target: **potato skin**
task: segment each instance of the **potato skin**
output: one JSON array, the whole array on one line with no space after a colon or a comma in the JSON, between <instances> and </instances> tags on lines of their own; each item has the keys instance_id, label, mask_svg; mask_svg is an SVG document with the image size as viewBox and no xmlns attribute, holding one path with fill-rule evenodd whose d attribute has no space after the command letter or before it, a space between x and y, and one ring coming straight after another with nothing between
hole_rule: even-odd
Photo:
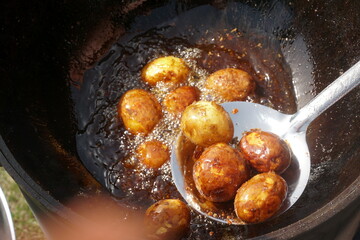
<instances>
[{"instance_id":1,"label":"potato skin","mask_svg":"<svg viewBox=\"0 0 360 240\"><path fill-rule=\"evenodd\" d=\"M238 151L227 144L223 143L219 143L209 147L202 153L200 157L195 163L193 167L193 178L197 189L202 196L206 199L213 202L224 202L233 199L239 186L249 178L249 172L246 161L241 156Z\"/></svg>"},{"instance_id":2,"label":"potato skin","mask_svg":"<svg viewBox=\"0 0 360 240\"><path fill-rule=\"evenodd\" d=\"M137 157L140 161L140 162L146 166L146 167L155 169L159 168L166 162L170 159L170 153L168 147L160 141L156 140L150 140L152 141L147 141L139 145L137 149L136 150Z\"/></svg>"},{"instance_id":3,"label":"potato skin","mask_svg":"<svg viewBox=\"0 0 360 240\"><path fill-rule=\"evenodd\" d=\"M279 174L283 172L287 169L291 162L291 152L287 144L275 134L268 132L262 131L258 129L254 129L250 131L245 133L239 143L239 147L244 156L257 171L262 172L274 171Z\"/></svg>"},{"instance_id":4,"label":"potato skin","mask_svg":"<svg viewBox=\"0 0 360 240\"><path fill-rule=\"evenodd\" d=\"M213 95L220 97L227 101L241 101L246 99L246 97L253 93L255 89L255 82L251 76L246 72L242 70L233 68L225 68L227 69L222 69L215 72L210 75L207 79L205 83L206 88L212 91Z\"/></svg>"},{"instance_id":5,"label":"potato skin","mask_svg":"<svg viewBox=\"0 0 360 240\"><path fill-rule=\"evenodd\" d=\"M186 107L193 103L193 102L198 100L199 96L199 91L197 88L190 86L184 86L176 89L170 92L165 98L163 102L163 104L166 110L171 113L176 114L180 114L184 111Z\"/></svg>"},{"instance_id":6,"label":"potato skin","mask_svg":"<svg viewBox=\"0 0 360 240\"><path fill-rule=\"evenodd\" d=\"M145 225L148 239L157 240L177 240L182 238L189 228L191 218L189 209L186 204L181 201L177 199L164 199L166 200L161 200L150 206L147 210L145 214Z\"/></svg>"},{"instance_id":7,"label":"potato skin","mask_svg":"<svg viewBox=\"0 0 360 240\"><path fill-rule=\"evenodd\" d=\"M189 67L188 67L183 59L171 56L167 56L165 57L161 57L154 60L145 65L146 66L142 69L141 76L142 80L146 82L151 86L155 86L158 82L162 82L176 84L182 83L186 81L189 75L190 71Z\"/></svg>"},{"instance_id":8,"label":"potato skin","mask_svg":"<svg viewBox=\"0 0 360 240\"><path fill-rule=\"evenodd\" d=\"M234 127L229 115L221 106L213 102L203 101L198 101L188 106L182 114L180 126L183 133L190 141L197 145L205 147L209 146L216 143L223 142L227 143L231 141L233 137L234 131Z\"/></svg>"},{"instance_id":9,"label":"potato skin","mask_svg":"<svg viewBox=\"0 0 360 240\"><path fill-rule=\"evenodd\" d=\"M162 111L160 103L157 100L151 93L145 90L141 89L134 89L126 92L122 97L119 102L118 107L118 114L121 118L125 126L125 128L133 134L142 134L146 135L152 131L152 130L162 117Z\"/></svg>"},{"instance_id":10,"label":"potato skin","mask_svg":"<svg viewBox=\"0 0 360 240\"><path fill-rule=\"evenodd\" d=\"M237 215L240 219L247 223L258 223L262 222L266 220L275 214L280 208L282 203L285 199L287 194L287 184L285 180L281 177L273 172L266 173L262 173L256 175L241 186L237 192L234 203L234 208Z\"/></svg>"}]
</instances>

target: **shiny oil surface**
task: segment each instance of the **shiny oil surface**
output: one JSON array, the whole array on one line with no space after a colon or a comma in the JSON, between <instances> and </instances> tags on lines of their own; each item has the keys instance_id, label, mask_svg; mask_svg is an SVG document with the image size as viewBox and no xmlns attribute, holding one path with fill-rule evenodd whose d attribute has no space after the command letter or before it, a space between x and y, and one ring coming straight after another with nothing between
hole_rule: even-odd
<instances>
[{"instance_id":1,"label":"shiny oil surface","mask_svg":"<svg viewBox=\"0 0 360 240\"><path fill-rule=\"evenodd\" d=\"M77 146L80 159L97 180L104 186L121 202L136 209L145 209L156 201L167 198L181 198L173 183L169 163L164 164L159 170L150 170L143 167L134 156L134 149L145 140L156 139L163 141L171 148L179 131L179 119L165 112L163 120L157 125L152 133L145 137L132 135L125 129L117 115L117 104L121 96L128 90L135 88L149 89L161 102L170 89L168 85L160 84L151 88L140 80L140 72L146 63L158 57L170 55L183 58L191 69L192 73L186 85L197 86L201 91L200 99L221 102L223 100L213 98L203 87L206 76L220 69L230 67L243 69L253 77L257 84L257 89L253 96L248 97L247 101L260 103L271 107L284 113L294 113L297 107L296 96L296 85L298 66L294 67L294 52L303 50L304 46L294 50L287 44L295 39L283 39L283 32L288 30L282 22L291 21L291 10L285 5L275 4L266 12L260 12L256 8L240 3L232 2L218 6L212 5L189 6L172 1L163 7L156 8L146 15L136 17L129 25L126 34L120 37L107 54L91 69L86 72L81 89L73 95L78 123ZM216 223L194 212L189 239L220 239L230 236L240 239L246 235L246 227L235 227Z\"/></svg>"}]
</instances>

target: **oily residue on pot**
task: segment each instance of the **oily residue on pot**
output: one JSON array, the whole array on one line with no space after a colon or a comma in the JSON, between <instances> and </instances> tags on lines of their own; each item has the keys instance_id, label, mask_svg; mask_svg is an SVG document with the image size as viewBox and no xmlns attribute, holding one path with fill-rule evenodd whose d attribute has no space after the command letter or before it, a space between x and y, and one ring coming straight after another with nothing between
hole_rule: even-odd
<instances>
[{"instance_id":1,"label":"oily residue on pot","mask_svg":"<svg viewBox=\"0 0 360 240\"><path fill-rule=\"evenodd\" d=\"M198 87L202 93L199 99L221 101L223 100L213 98L203 86L207 76L213 72L223 68L239 68L248 72L256 80L257 88L255 94L246 100L257 102L271 107L285 113L293 113L297 110L292 81L292 74L283 54L279 38L260 26L254 23L256 17L265 23L264 17L255 9L239 3L230 3L221 9L206 5L190 9L183 8L182 12L174 11L172 2L164 7L157 8L147 16L140 16L134 19L127 32L112 47L106 56L91 69L85 72L83 84L80 89L72 89L78 123L77 146L79 157L90 172L116 198L123 203L135 209L145 209L156 201L167 198L181 198L172 180L169 163L164 164L159 170L151 170L143 168L134 155L134 149L145 140L157 139L172 147L179 128L179 119L165 112L163 120L157 125L152 133L145 137L131 135L123 126L117 115L117 104L122 94L131 89L142 88L151 91L161 102L169 90L168 86L161 84L151 88L140 80L140 73L145 64L158 57L171 55L185 59L192 72L187 84ZM190 239L223 239L227 236L233 239L242 239L247 229L234 226L228 226L211 221L193 212Z\"/></svg>"}]
</instances>

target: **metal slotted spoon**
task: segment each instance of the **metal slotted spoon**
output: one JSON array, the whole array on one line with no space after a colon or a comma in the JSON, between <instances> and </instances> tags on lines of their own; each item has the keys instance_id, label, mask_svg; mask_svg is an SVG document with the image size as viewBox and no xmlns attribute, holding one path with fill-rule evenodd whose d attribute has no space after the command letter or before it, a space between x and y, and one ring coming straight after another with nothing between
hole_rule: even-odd
<instances>
[{"instance_id":1,"label":"metal slotted spoon","mask_svg":"<svg viewBox=\"0 0 360 240\"><path fill-rule=\"evenodd\" d=\"M281 113L271 108L259 104L246 102L227 102L220 105L229 113L234 125L234 136L240 138L244 132L256 128L273 133L279 136L288 143L293 154L291 166L281 175L287 181L288 187L288 195L281 208L275 215L276 217L291 207L299 198L303 192L309 179L311 162L310 155L306 140L306 132L307 128L311 122L360 83L360 60L337 79L328 86L306 105L296 113L291 115ZM174 147L173 148L170 162L174 182L178 190L182 196L188 203L192 207L200 213L214 220L225 223L234 224L247 224L236 217L234 212L233 203L212 203L202 198L196 190L192 178L192 169L191 156L196 146L180 134ZM235 108L236 114L232 113Z\"/></svg>"}]
</instances>

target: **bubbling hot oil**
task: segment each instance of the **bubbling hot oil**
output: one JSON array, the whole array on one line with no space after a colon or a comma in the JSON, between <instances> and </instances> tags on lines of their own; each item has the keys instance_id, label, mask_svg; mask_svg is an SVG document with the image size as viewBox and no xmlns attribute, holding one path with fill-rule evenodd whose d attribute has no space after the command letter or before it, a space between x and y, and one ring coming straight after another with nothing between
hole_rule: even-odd
<instances>
[{"instance_id":1,"label":"bubbling hot oil","mask_svg":"<svg viewBox=\"0 0 360 240\"><path fill-rule=\"evenodd\" d=\"M197 87L201 93L200 99L214 101L221 103L222 99L214 98L203 85L208 75L223 68L237 68L247 71L257 83L257 89L254 95L248 97L247 101L257 102L269 106L285 113L293 113L297 109L291 81L291 72L284 58L277 38L259 30L241 30L241 19L216 25L204 19L198 11L208 11L209 6L200 6L198 10L194 9L163 24L140 32L135 31L125 35L115 43L107 55L93 68L86 72L83 85L80 90L79 98L75 102L78 121L77 147L80 159L98 181L104 186L120 201L136 209L145 209L158 200L169 198L181 198L172 180L169 162L156 170L146 168L140 164L135 154L136 147L145 141L155 139L162 141L171 149L180 127L179 118L162 110L164 116L160 122L148 136L134 136L125 129L117 113L117 105L120 98L126 91L136 88L148 89L161 103L172 87L159 82L155 87L150 87L142 81L140 76L142 68L150 61L159 57L172 55L184 59L192 71L186 85ZM221 239L225 236L233 236L233 239L241 239L244 229L219 224L193 212L191 227L192 231L188 239ZM228 10L214 9L210 10L215 14L228 14ZM190 23L188 19L197 19Z\"/></svg>"}]
</instances>

